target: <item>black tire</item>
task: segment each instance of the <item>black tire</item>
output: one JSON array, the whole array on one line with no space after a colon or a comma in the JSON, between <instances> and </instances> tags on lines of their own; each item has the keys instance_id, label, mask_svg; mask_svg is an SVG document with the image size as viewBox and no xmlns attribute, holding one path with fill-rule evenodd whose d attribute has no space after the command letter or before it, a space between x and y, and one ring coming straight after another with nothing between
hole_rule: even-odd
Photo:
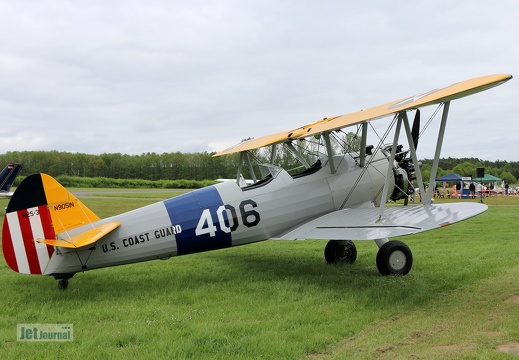
<instances>
[{"instance_id":1,"label":"black tire","mask_svg":"<svg viewBox=\"0 0 519 360\"><path fill-rule=\"evenodd\" d=\"M58 280L58 289L64 291L68 288L68 283L69 283L68 279L62 279Z\"/></svg>"},{"instance_id":2,"label":"black tire","mask_svg":"<svg viewBox=\"0 0 519 360\"><path fill-rule=\"evenodd\" d=\"M378 250L376 261L377 267L381 275L387 276L388 275L407 275L411 269L413 261L412 252L406 244L400 241L394 240L386 243Z\"/></svg>"},{"instance_id":3,"label":"black tire","mask_svg":"<svg viewBox=\"0 0 519 360\"><path fill-rule=\"evenodd\" d=\"M327 244L324 251L325 258L328 264L350 264L354 263L357 257L357 251L356 247L352 241L344 241L330 240Z\"/></svg>"}]
</instances>

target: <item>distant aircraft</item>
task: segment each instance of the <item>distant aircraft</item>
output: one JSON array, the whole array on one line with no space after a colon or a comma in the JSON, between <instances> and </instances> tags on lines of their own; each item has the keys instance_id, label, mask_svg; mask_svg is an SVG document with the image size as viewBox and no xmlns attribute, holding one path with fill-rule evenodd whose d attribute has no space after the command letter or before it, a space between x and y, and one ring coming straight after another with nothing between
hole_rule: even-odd
<instances>
[{"instance_id":1,"label":"distant aircraft","mask_svg":"<svg viewBox=\"0 0 519 360\"><path fill-rule=\"evenodd\" d=\"M434 187L425 190L416 152L420 130L420 108L434 104L442 111L436 148L429 183L434 184L451 101L489 89L510 80L512 75L496 74L472 79L361 111L324 119L302 127L246 141L214 155L221 156L233 153L241 153L235 182L226 181L109 218L101 219L50 176L45 174L30 175L19 185L7 207L2 233L4 257L10 268L20 273L49 275L57 279L59 289L66 289L70 278L76 273L94 269L236 246L271 239L291 240L304 239L329 239L324 251L326 261L330 263L353 263L358 255L353 240L374 240L379 249L375 262L381 275L405 275L412 269L413 257L407 244L391 238L443 227L479 214L488 209L485 204L469 202L430 204ZM377 145L367 145L368 128L372 120L392 116L386 134L377 140ZM421 196L422 205L386 206L387 201L407 198L416 189L412 182L416 180ZM360 145L356 150L343 143L340 133L345 127L354 127L360 135ZM289 154L300 163L300 169L285 169L279 165L281 151ZM403 127L409 149L404 151L398 140ZM268 161L257 165L252 163L264 149ZM415 112L413 126L408 121L408 112ZM394 131L392 142L386 144L386 138ZM253 184L245 184L243 178L252 178Z\"/></svg>"},{"instance_id":2,"label":"distant aircraft","mask_svg":"<svg viewBox=\"0 0 519 360\"><path fill-rule=\"evenodd\" d=\"M18 163L9 163L0 173L0 198L7 198L12 196L14 192L9 192L14 181L20 170L22 169L23 165Z\"/></svg>"}]
</instances>

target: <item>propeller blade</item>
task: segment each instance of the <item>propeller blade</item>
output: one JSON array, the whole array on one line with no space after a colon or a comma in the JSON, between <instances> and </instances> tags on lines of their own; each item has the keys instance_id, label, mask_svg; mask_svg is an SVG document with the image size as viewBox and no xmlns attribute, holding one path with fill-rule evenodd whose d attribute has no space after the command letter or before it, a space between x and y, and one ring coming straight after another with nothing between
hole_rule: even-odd
<instances>
[{"instance_id":1,"label":"propeller blade","mask_svg":"<svg viewBox=\"0 0 519 360\"><path fill-rule=\"evenodd\" d=\"M421 110L417 109L415 115L412 127L412 134L413 142L415 150L417 149L418 142L420 129L420 111Z\"/></svg>"}]
</instances>

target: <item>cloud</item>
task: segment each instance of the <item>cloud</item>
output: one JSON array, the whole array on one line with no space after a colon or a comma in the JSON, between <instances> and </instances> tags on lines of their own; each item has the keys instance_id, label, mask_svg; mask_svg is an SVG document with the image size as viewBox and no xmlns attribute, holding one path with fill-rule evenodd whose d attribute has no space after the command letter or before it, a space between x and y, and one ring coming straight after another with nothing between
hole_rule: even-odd
<instances>
[{"instance_id":1,"label":"cloud","mask_svg":"<svg viewBox=\"0 0 519 360\"><path fill-rule=\"evenodd\" d=\"M308 1L146 1L93 1L84 2L50 1L0 1L0 112L3 128L0 132L0 152L19 150L53 150L92 153L113 152L130 153L216 151L248 137L256 137L310 123L324 117L351 112L476 76L497 73L518 73L519 56L514 37L518 29L514 16L519 7L513 0L495 4L482 1L390 3L377 1L354 4L335 1L316 3ZM461 157L469 151L475 158L517 160L519 151L514 146L516 101L519 89L513 80L502 87L462 100L453 104L445 146L443 156ZM466 137L458 134L483 123L492 127L492 132L471 131ZM511 146L501 150L495 146L495 136ZM424 150L435 149L424 140Z\"/></svg>"}]
</instances>

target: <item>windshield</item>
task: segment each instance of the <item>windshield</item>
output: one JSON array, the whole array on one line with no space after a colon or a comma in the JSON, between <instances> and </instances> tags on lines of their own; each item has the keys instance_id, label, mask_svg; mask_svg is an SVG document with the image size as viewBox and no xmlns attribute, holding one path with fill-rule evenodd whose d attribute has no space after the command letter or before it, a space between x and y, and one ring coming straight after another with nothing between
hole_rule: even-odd
<instances>
[{"instance_id":1,"label":"windshield","mask_svg":"<svg viewBox=\"0 0 519 360\"><path fill-rule=\"evenodd\" d=\"M270 175L274 178L282 171L282 168L278 166L270 164L264 163L263 164L259 164L259 169L261 174L261 178L264 178Z\"/></svg>"}]
</instances>

